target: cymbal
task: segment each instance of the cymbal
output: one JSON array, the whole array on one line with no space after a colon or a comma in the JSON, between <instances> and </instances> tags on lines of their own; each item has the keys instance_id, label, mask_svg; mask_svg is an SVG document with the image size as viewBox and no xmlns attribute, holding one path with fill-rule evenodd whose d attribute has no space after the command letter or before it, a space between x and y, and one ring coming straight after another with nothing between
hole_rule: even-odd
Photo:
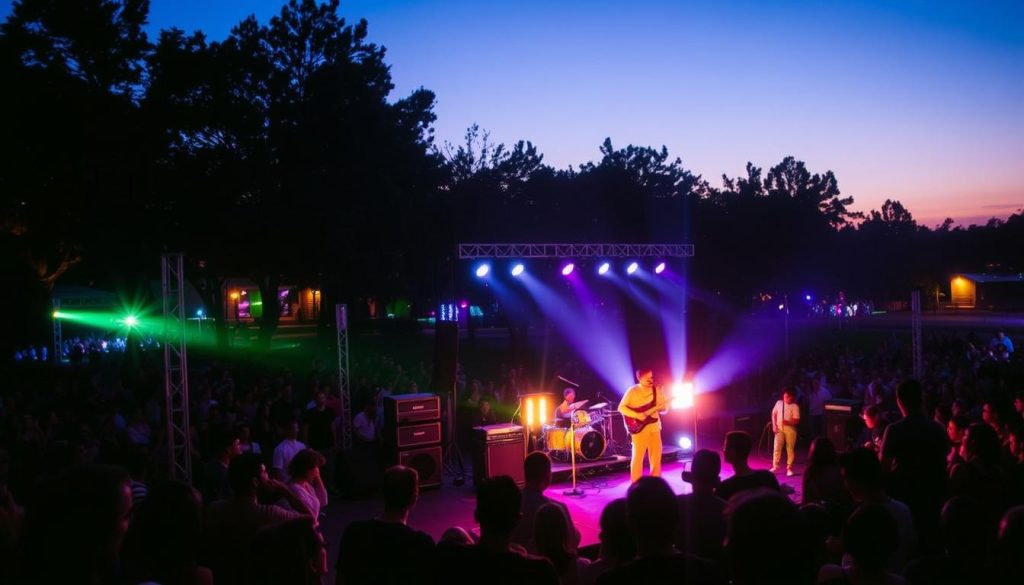
<instances>
[{"instance_id":1,"label":"cymbal","mask_svg":"<svg viewBox=\"0 0 1024 585\"><path fill-rule=\"evenodd\" d=\"M581 400L568 405L568 410L577 410L581 408L587 404L590 400Z\"/></svg>"},{"instance_id":2,"label":"cymbal","mask_svg":"<svg viewBox=\"0 0 1024 585\"><path fill-rule=\"evenodd\" d=\"M602 409L608 405L608 403L606 402L600 402L588 408L588 410L595 410Z\"/></svg>"}]
</instances>

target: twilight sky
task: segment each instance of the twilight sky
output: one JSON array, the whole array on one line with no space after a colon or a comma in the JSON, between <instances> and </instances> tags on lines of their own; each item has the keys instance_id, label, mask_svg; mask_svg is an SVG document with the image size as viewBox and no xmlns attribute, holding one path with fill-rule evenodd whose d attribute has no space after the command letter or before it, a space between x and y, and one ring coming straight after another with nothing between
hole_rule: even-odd
<instances>
[{"instance_id":1,"label":"twilight sky","mask_svg":"<svg viewBox=\"0 0 1024 585\"><path fill-rule=\"evenodd\" d=\"M1018 177L1024 163L1024 6L1019 0L954 1L936 0L815 1L665 0L516 0L512 1L420 0L342 0L341 11L349 20L368 19L371 41L387 46L398 98L421 85L437 93L437 142L458 142L468 125L477 122L497 141L533 140L551 165L561 168L598 158L598 146L606 136L616 145L665 145L691 169L719 187L721 174L739 175L748 160L766 169L792 153L814 172L835 171L844 194L855 196L855 210L877 209L886 198L899 198L921 222L933 226L949 215L962 224L981 223L993 216L1004 218L1024 206L1024 183ZM202 31L217 41L251 12L263 23L278 11L284 0L151 0L151 34L169 26ZM2 1L3 17L11 4Z\"/></svg>"}]
</instances>

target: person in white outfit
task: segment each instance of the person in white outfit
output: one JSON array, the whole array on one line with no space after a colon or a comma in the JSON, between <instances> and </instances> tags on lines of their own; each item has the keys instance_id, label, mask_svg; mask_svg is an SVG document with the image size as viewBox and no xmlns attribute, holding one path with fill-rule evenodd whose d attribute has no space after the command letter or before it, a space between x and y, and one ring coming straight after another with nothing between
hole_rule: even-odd
<instances>
[{"instance_id":1,"label":"person in white outfit","mask_svg":"<svg viewBox=\"0 0 1024 585\"><path fill-rule=\"evenodd\" d=\"M783 390L783 398L775 403L772 413L772 427L775 434L772 464L770 471L776 472L781 458L783 447L787 449L787 476L794 476L793 466L795 459L795 448L797 437L797 429L800 419L800 411L796 400L795 391L789 387Z\"/></svg>"}]
</instances>

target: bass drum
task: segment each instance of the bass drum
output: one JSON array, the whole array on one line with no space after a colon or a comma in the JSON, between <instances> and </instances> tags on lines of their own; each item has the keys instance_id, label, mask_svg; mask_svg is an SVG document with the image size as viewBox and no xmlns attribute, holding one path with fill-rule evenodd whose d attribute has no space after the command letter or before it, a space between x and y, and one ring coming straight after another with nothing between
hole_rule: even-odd
<instances>
[{"instance_id":1,"label":"bass drum","mask_svg":"<svg viewBox=\"0 0 1024 585\"><path fill-rule=\"evenodd\" d=\"M586 460L595 460L600 458L604 454L606 447L605 437L598 431L590 427L582 427L575 430L574 448L577 457Z\"/></svg>"}]
</instances>

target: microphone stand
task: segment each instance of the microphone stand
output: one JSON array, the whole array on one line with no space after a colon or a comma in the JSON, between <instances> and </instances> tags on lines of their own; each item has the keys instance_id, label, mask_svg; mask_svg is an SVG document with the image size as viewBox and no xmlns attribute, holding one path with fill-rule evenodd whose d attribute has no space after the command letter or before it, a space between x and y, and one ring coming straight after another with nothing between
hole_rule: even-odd
<instances>
[{"instance_id":1,"label":"microphone stand","mask_svg":"<svg viewBox=\"0 0 1024 585\"><path fill-rule=\"evenodd\" d=\"M570 451L572 475L572 488L568 490L563 490L563 495L581 497L585 495L585 492L577 487L576 463L575 458L575 433L576 423L573 416L570 414L570 438L568 447Z\"/></svg>"}]
</instances>

